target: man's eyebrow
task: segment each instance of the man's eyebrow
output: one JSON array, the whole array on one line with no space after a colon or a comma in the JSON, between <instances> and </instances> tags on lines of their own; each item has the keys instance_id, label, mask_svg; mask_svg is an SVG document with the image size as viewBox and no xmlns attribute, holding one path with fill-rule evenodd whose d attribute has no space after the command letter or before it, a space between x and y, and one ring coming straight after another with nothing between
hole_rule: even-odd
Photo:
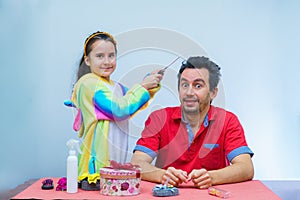
<instances>
[{"instance_id":1,"label":"man's eyebrow","mask_svg":"<svg viewBox=\"0 0 300 200\"><path fill-rule=\"evenodd\" d=\"M206 83L203 79L199 78L200 79L195 79L194 82L201 82L205 84Z\"/></svg>"},{"instance_id":2,"label":"man's eyebrow","mask_svg":"<svg viewBox=\"0 0 300 200\"><path fill-rule=\"evenodd\" d=\"M187 81L187 79L183 78L181 78L181 81Z\"/></svg>"},{"instance_id":3,"label":"man's eyebrow","mask_svg":"<svg viewBox=\"0 0 300 200\"><path fill-rule=\"evenodd\" d=\"M202 78L198 78L192 81L195 82L201 82L205 84L206 83ZM189 81L187 79L183 78L181 78L181 81Z\"/></svg>"}]
</instances>

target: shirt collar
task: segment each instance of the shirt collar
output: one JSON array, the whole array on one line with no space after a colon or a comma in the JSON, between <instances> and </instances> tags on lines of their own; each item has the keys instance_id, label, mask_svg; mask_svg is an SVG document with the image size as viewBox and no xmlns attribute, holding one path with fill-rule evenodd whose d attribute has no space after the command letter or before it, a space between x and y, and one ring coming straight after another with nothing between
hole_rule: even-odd
<instances>
[{"instance_id":1,"label":"shirt collar","mask_svg":"<svg viewBox=\"0 0 300 200\"><path fill-rule=\"evenodd\" d=\"M208 126L210 121L213 120L214 120L214 115L212 114L215 109L215 107L211 105L209 109L208 113L207 113L203 123L204 127L207 127ZM172 116L172 119L180 119L183 121L181 122L187 123L184 118L182 114L182 107L180 107L182 106L178 107L178 109L176 109Z\"/></svg>"}]
</instances>

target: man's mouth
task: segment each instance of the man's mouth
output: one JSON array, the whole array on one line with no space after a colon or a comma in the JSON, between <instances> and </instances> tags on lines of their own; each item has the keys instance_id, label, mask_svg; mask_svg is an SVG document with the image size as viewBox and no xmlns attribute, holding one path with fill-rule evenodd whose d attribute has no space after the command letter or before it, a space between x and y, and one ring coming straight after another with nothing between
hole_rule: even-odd
<instances>
[{"instance_id":1,"label":"man's mouth","mask_svg":"<svg viewBox=\"0 0 300 200\"><path fill-rule=\"evenodd\" d=\"M184 98L183 101L186 102L197 102L199 100L192 98L193 99L188 98Z\"/></svg>"},{"instance_id":2,"label":"man's mouth","mask_svg":"<svg viewBox=\"0 0 300 200\"><path fill-rule=\"evenodd\" d=\"M198 101L194 99L184 99L184 104L187 106L194 106Z\"/></svg>"}]
</instances>

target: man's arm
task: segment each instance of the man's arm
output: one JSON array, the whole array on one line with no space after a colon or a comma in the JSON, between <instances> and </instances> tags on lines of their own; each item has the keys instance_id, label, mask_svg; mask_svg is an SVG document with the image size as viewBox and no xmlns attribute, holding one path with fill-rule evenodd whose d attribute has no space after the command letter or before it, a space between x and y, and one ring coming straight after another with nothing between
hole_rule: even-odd
<instances>
[{"instance_id":1,"label":"man's arm","mask_svg":"<svg viewBox=\"0 0 300 200\"><path fill-rule=\"evenodd\" d=\"M164 184L167 182L172 185L177 186L182 183L188 181L187 178L187 172L184 171L179 169L175 169L174 167L170 167L166 170L153 166L151 163L153 160L153 158L147 154L143 152L139 151L135 151L132 158L131 163L135 165L139 165L142 169L142 179L147 181L160 183Z\"/></svg>"},{"instance_id":2,"label":"man's arm","mask_svg":"<svg viewBox=\"0 0 300 200\"><path fill-rule=\"evenodd\" d=\"M131 160L131 163L135 165L139 165L141 168L142 169L141 178L144 180L152 182L160 183L162 182L162 178L166 171L166 170L158 168L152 165L151 163L153 160L153 158L147 154L143 152L139 151L135 151Z\"/></svg>"},{"instance_id":3,"label":"man's arm","mask_svg":"<svg viewBox=\"0 0 300 200\"><path fill-rule=\"evenodd\" d=\"M216 170L208 171L204 169L197 170L193 170L189 175L189 179L190 179L194 182L195 186L200 188L202 189L210 187L212 185L216 185L230 183L240 182L249 180L253 179L254 173L253 163L249 154L243 154L236 156L231 162L232 164L224 168Z\"/></svg>"},{"instance_id":4,"label":"man's arm","mask_svg":"<svg viewBox=\"0 0 300 200\"><path fill-rule=\"evenodd\" d=\"M211 176L213 186L214 185L218 184L231 183L240 182L249 180L253 179L254 173L253 163L249 154L241 154L233 158L231 162L232 164L222 169L217 170L209 171L210 176Z\"/></svg>"}]
</instances>

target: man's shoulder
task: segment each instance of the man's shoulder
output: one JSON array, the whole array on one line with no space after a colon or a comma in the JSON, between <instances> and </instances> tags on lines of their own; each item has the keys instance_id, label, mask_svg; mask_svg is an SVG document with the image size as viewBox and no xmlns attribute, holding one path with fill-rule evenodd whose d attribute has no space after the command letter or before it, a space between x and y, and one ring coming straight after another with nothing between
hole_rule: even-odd
<instances>
[{"instance_id":1,"label":"man's shoulder","mask_svg":"<svg viewBox=\"0 0 300 200\"><path fill-rule=\"evenodd\" d=\"M166 107L153 111L157 113L162 112L166 112L170 113L177 112L181 110L180 106L176 106L172 107Z\"/></svg>"},{"instance_id":2,"label":"man's shoulder","mask_svg":"<svg viewBox=\"0 0 300 200\"><path fill-rule=\"evenodd\" d=\"M223 115L227 117L225 118L230 118L232 117L237 118L237 116L232 112L220 107L211 106L211 111L210 111L214 117L214 115L218 115L217 116Z\"/></svg>"},{"instance_id":3,"label":"man's shoulder","mask_svg":"<svg viewBox=\"0 0 300 200\"><path fill-rule=\"evenodd\" d=\"M161 115L172 116L177 116L181 117L181 107L179 106L176 106L172 107L166 107L159 109L156 110L152 112L152 115L156 115L163 116Z\"/></svg>"}]
</instances>

